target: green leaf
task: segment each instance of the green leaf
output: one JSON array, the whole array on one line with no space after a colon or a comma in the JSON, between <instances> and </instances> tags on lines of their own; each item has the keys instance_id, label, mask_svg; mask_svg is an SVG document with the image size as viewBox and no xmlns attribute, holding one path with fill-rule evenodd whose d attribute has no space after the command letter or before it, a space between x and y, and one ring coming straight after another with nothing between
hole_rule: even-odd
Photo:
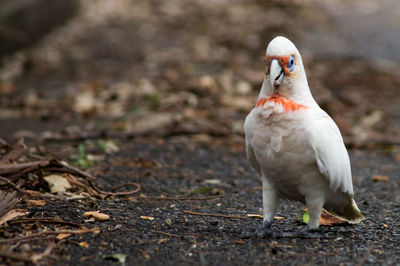
<instances>
[{"instance_id":1,"label":"green leaf","mask_svg":"<svg viewBox=\"0 0 400 266\"><path fill-rule=\"evenodd\" d=\"M195 194L211 194L213 191L213 189L209 187L201 187L197 188L191 191L193 192L190 193Z\"/></svg>"},{"instance_id":2,"label":"green leaf","mask_svg":"<svg viewBox=\"0 0 400 266\"><path fill-rule=\"evenodd\" d=\"M117 254L104 255L103 258L108 259L112 259L117 260L122 264L124 264L126 261L127 254L115 253Z\"/></svg>"},{"instance_id":3,"label":"green leaf","mask_svg":"<svg viewBox=\"0 0 400 266\"><path fill-rule=\"evenodd\" d=\"M82 143L78 145L78 150L79 152L81 157L86 157L85 148L84 143L83 145Z\"/></svg>"},{"instance_id":4,"label":"green leaf","mask_svg":"<svg viewBox=\"0 0 400 266\"><path fill-rule=\"evenodd\" d=\"M158 107L160 100L160 95L156 93L149 95L146 97L146 100L149 105L151 109L156 109Z\"/></svg>"},{"instance_id":5,"label":"green leaf","mask_svg":"<svg viewBox=\"0 0 400 266\"><path fill-rule=\"evenodd\" d=\"M309 220L309 212L307 211L305 211L301 219L302 219L302 223L303 222L306 224L308 224Z\"/></svg>"}]
</instances>

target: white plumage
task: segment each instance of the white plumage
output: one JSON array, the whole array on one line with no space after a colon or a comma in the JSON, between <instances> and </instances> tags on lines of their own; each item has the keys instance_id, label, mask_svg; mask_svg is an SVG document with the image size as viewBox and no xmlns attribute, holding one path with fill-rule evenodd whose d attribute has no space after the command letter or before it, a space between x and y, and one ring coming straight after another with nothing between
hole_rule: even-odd
<instances>
[{"instance_id":1,"label":"white plumage","mask_svg":"<svg viewBox=\"0 0 400 266\"><path fill-rule=\"evenodd\" d=\"M252 166L261 176L263 187L263 201L264 223L260 230L268 228L276 212L280 199L285 199L303 202L308 207L310 216L309 229L315 229L319 227L321 208L336 216L353 223L358 222L364 218L353 199L353 191L352 178L349 158L339 130L333 120L320 108L311 95L301 57L295 45L289 40L283 37L277 37L269 43L266 53L266 73L256 106L247 117L244 126L246 137L246 148L248 160Z\"/></svg>"}]
</instances>

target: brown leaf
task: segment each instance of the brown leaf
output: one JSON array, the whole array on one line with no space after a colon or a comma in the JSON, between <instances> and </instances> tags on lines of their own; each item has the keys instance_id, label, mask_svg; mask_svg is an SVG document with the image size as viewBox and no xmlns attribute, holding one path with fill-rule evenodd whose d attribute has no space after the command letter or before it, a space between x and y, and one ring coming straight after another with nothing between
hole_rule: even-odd
<instances>
[{"instance_id":1,"label":"brown leaf","mask_svg":"<svg viewBox=\"0 0 400 266\"><path fill-rule=\"evenodd\" d=\"M19 212L15 210L12 210L10 211L2 217L0 219L0 225L1 225L17 217L22 216L24 216L27 215L23 212Z\"/></svg>"},{"instance_id":2,"label":"brown leaf","mask_svg":"<svg viewBox=\"0 0 400 266\"><path fill-rule=\"evenodd\" d=\"M376 182L381 181L385 181L383 182L389 181L389 177L388 176L374 175L372 176L372 180Z\"/></svg>"},{"instance_id":3,"label":"brown leaf","mask_svg":"<svg viewBox=\"0 0 400 266\"><path fill-rule=\"evenodd\" d=\"M345 223L347 222L339 218L333 216L323 211L321 214L320 219L320 225L324 225L328 226L336 224L340 224Z\"/></svg>"},{"instance_id":4,"label":"brown leaf","mask_svg":"<svg viewBox=\"0 0 400 266\"><path fill-rule=\"evenodd\" d=\"M140 218L148 220L154 220L154 217L146 216L140 216Z\"/></svg>"},{"instance_id":5,"label":"brown leaf","mask_svg":"<svg viewBox=\"0 0 400 266\"><path fill-rule=\"evenodd\" d=\"M263 215L257 214L246 214L246 217L251 218L256 218L263 219ZM278 220L284 221L285 219L284 217L278 216L274 216L273 219Z\"/></svg>"},{"instance_id":6,"label":"brown leaf","mask_svg":"<svg viewBox=\"0 0 400 266\"><path fill-rule=\"evenodd\" d=\"M81 242L78 244L82 247L88 248L89 246L90 245L86 242Z\"/></svg>"},{"instance_id":7,"label":"brown leaf","mask_svg":"<svg viewBox=\"0 0 400 266\"><path fill-rule=\"evenodd\" d=\"M47 202L44 200L37 200L25 199L25 202L35 205L40 206L45 206Z\"/></svg>"},{"instance_id":8,"label":"brown leaf","mask_svg":"<svg viewBox=\"0 0 400 266\"><path fill-rule=\"evenodd\" d=\"M68 237L72 235L67 233L62 233L60 234L59 234L55 237L59 240L60 240Z\"/></svg>"},{"instance_id":9,"label":"brown leaf","mask_svg":"<svg viewBox=\"0 0 400 266\"><path fill-rule=\"evenodd\" d=\"M108 220L110 218L109 215L103 214L105 213L101 213L98 211L88 211L90 212L86 212L83 214L84 218L90 218L92 217L96 219L96 220L105 221L103 220Z\"/></svg>"}]
</instances>

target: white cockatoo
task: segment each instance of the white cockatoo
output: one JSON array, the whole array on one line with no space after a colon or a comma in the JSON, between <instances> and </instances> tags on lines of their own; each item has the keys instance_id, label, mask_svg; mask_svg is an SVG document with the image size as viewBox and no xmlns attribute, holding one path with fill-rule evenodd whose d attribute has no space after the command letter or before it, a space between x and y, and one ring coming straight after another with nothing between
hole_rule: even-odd
<instances>
[{"instance_id":1,"label":"white cockatoo","mask_svg":"<svg viewBox=\"0 0 400 266\"><path fill-rule=\"evenodd\" d=\"M357 223L364 219L353 198L353 189L350 162L340 131L328 114L320 108L311 95L301 57L299 52L293 43L285 37L280 36L273 39L269 44L266 51L266 70L263 83L256 105L246 118L244 125L247 157L251 165L259 174L262 180L263 210L264 219L261 227L254 232L261 238L269 232L269 227L278 207L280 198L304 203L309 210L309 220L307 228L298 233L305 234L312 230L318 229L322 209L333 215L351 223Z\"/></svg>"}]
</instances>

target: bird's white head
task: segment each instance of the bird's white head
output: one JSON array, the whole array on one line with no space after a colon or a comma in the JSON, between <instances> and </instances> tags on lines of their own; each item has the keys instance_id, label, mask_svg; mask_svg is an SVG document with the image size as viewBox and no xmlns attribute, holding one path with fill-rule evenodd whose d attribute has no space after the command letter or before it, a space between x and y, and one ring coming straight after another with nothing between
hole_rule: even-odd
<instances>
[{"instance_id":1,"label":"bird's white head","mask_svg":"<svg viewBox=\"0 0 400 266\"><path fill-rule=\"evenodd\" d=\"M288 39L279 35L270 42L267 48L265 61L266 65L265 76L262 92L266 96L277 94L290 98L296 95L310 95L306 76L301 57L299 52L294 44Z\"/></svg>"}]
</instances>

